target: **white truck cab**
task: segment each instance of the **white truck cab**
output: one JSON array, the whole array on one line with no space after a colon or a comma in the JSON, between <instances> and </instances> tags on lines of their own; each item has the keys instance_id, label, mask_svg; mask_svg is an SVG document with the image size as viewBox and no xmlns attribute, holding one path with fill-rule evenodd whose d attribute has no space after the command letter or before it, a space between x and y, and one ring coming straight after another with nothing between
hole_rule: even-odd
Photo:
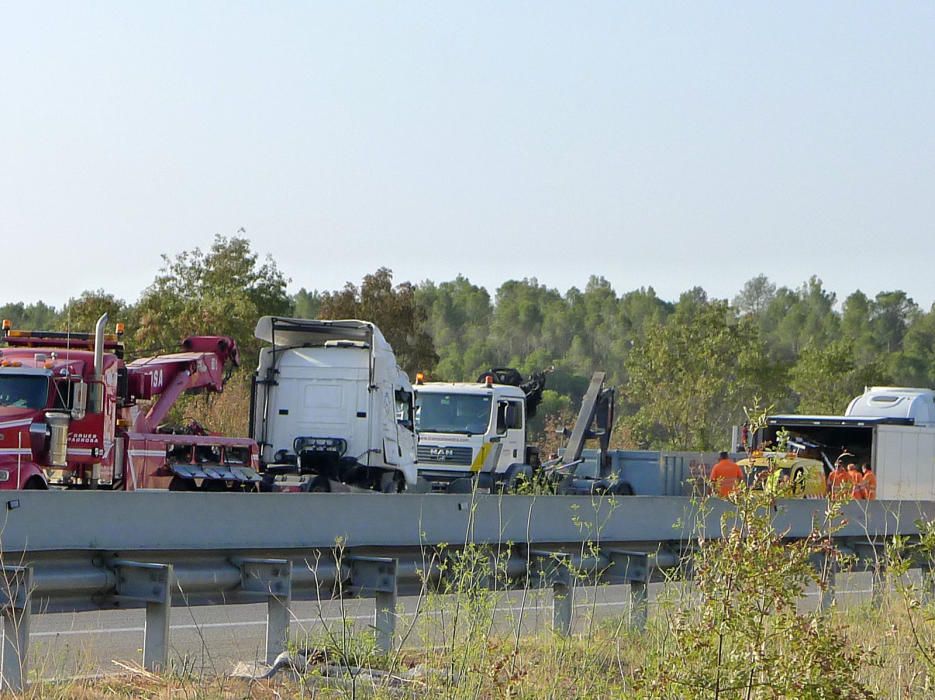
<instances>
[{"instance_id":1,"label":"white truck cab","mask_svg":"<svg viewBox=\"0 0 935 700\"><path fill-rule=\"evenodd\" d=\"M526 395L520 387L493 383L492 377L481 383L415 383L415 422L418 439L418 470L420 476L431 482L442 483L474 475L483 470L502 475L513 465L527 462L526 437Z\"/></svg>"},{"instance_id":2,"label":"white truck cab","mask_svg":"<svg viewBox=\"0 0 935 700\"><path fill-rule=\"evenodd\" d=\"M269 345L261 349L251 402L250 435L259 443L261 463L269 474L294 473L321 478L307 490L334 490L329 484L340 483L386 491L397 491L416 483L413 393L411 383L397 363L391 347L375 324L358 320L311 320L264 316L257 323L255 336Z\"/></svg>"}]
</instances>

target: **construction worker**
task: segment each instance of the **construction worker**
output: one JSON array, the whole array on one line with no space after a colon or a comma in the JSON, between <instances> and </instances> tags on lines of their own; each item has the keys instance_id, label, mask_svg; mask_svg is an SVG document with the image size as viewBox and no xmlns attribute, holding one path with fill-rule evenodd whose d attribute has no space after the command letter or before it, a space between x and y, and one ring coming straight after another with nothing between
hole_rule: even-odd
<instances>
[{"instance_id":1,"label":"construction worker","mask_svg":"<svg viewBox=\"0 0 935 700\"><path fill-rule=\"evenodd\" d=\"M712 468L710 475L711 480L718 492L719 496L726 497L736 488L738 483L746 478L741 467L730 459L726 451L719 452L719 460Z\"/></svg>"},{"instance_id":2,"label":"construction worker","mask_svg":"<svg viewBox=\"0 0 935 700\"><path fill-rule=\"evenodd\" d=\"M863 496L866 500L876 500L876 488L877 484L875 475L868 464L864 463L862 466L862 478L861 482L862 486Z\"/></svg>"},{"instance_id":3,"label":"construction worker","mask_svg":"<svg viewBox=\"0 0 935 700\"><path fill-rule=\"evenodd\" d=\"M851 485L851 494L854 499L861 500L865 498L862 483L862 473L858 468L856 463L849 463L847 467L847 475Z\"/></svg>"},{"instance_id":4,"label":"construction worker","mask_svg":"<svg viewBox=\"0 0 935 700\"><path fill-rule=\"evenodd\" d=\"M841 458L840 457L835 461L834 469L829 475L827 479L829 498L833 500L841 500L852 491L852 484Z\"/></svg>"}]
</instances>

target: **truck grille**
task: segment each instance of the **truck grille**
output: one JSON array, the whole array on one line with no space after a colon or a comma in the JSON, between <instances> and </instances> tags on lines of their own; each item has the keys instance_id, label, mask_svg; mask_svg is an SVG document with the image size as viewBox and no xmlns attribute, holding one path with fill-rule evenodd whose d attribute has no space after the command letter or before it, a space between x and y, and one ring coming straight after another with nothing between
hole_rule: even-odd
<instances>
[{"instance_id":1,"label":"truck grille","mask_svg":"<svg viewBox=\"0 0 935 700\"><path fill-rule=\"evenodd\" d=\"M420 463L429 463L456 466L469 466L472 462L472 448L467 446L440 446L418 445L417 458Z\"/></svg>"}]
</instances>

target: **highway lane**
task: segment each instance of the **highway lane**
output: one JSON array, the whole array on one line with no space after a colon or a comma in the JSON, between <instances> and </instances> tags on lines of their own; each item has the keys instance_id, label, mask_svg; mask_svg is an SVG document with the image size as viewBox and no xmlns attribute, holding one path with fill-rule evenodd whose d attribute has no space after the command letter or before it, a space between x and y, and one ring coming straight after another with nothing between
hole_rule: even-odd
<instances>
[{"instance_id":1,"label":"highway lane","mask_svg":"<svg viewBox=\"0 0 935 700\"><path fill-rule=\"evenodd\" d=\"M140 664L145 614L142 610L111 610L87 612L33 615L29 665L41 678L64 678L120 672L117 662ZM264 657L266 604L187 607L176 602L171 612L170 661L174 668L209 675L228 674L236 663L262 661ZM421 599L413 596L401 597L396 635L410 648L428 648L448 643L456 626L462 631L475 620L468 600L462 599L460 606L453 597L434 594ZM350 599L345 601L293 602L292 640L299 646L321 647L328 642L339 645L345 630L364 631L373 623L374 607L372 599ZM479 604L483 610L493 607L493 634L510 634L519 629L523 635L548 628L551 622L551 592L547 590L501 592ZM625 623L629 612L629 586L579 587L575 593L574 630L579 633L591 625ZM843 607L867 599L869 584L868 574L854 574L839 581L838 603ZM654 584L650 585L650 615L658 614L661 599L691 595L688 586ZM800 604L803 609L813 608L818 602L814 589Z\"/></svg>"},{"instance_id":2,"label":"highway lane","mask_svg":"<svg viewBox=\"0 0 935 700\"><path fill-rule=\"evenodd\" d=\"M141 610L109 610L88 612L33 615L32 620L29 666L43 678L61 678L121 671L115 661L136 664L141 662L145 612ZM170 662L174 667L200 673L227 674L236 663L262 661L264 657L266 604L186 607L176 604L171 611ZM373 599L352 599L344 601L293 602L291 632L292 640L300 646L319 646L342 638L344 629L364 631L373 624L374 608ZM470 607L464 600L459 607L452 596L433 595L422 599L414 596L400 598L396 634L409 647L427 647L445 643L456 626L463 630L471 621ZM494 631L501 634L520 628L524 634L547 628L551 621L551 592L531 591L524 597L522 592L497 593L486 605L493 606ZM606 586L579 589L575 592L575 629L584 629L591 619L598 621L626 613L629 590L627 586Z\"/></svg>"}]
</instances>

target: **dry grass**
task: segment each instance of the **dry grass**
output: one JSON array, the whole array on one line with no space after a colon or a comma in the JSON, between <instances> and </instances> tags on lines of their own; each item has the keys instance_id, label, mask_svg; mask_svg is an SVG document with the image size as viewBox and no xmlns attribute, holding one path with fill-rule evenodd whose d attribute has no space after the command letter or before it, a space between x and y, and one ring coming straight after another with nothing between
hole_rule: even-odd
<instances>
[{"instance_id":1,"label":"dry grass","mask_svg":"<svg viewBox=\"0 0 935 700\"><path fill-rule=\"evenodd\" d=\"M401 673L418 666L432 671L417 679L401 684L360 679L353 688L347 679L334 681L323 678L314 668L302 679L285 673L265 682L226 678L184 677L151 674L129 664L124 673L100 679L72 681L66 684L34 683L23 697L64 699L117 698L197 698L225 700L232 698L438 698L522 698L529 699L638 697L634 685L635 672L649 653L658 652L666 642L667 630L664 616L657 616L646 632L629 632L621 619L607 619L595 625L591 633L564 639L544 631L516 641L509 635L488 636L468 646L402 652L392 665ZM935 647L935 624L930 610L908 608L899 592L890 593L878 606L862 605L829 613L847 638L847 643L871 652L870 659L859 675L876 697L921 700L935 696L935 682L923 655ZM374 657L366 666L385 667L387 662Z\"/></svg>"}]
</instances>

